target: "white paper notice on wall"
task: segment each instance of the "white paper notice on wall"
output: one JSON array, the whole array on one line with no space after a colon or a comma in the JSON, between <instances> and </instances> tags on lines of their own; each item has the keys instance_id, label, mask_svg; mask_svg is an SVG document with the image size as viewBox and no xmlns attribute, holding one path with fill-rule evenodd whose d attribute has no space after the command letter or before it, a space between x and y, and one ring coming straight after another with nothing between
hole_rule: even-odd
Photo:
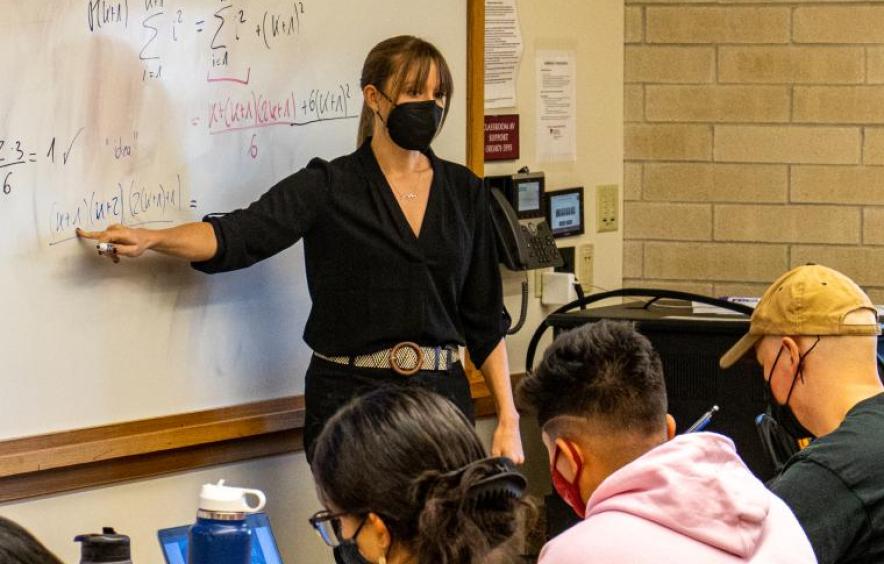
<instances>
[{"instance_id":1,"label":"white paper notice on wall","mask_svg":"<svg viewBox=\"0 0 884 564\"><path fill-rule=\"evenodd\" d=\"M538 50L536 54L537 111L538 119L536 131L537 162L560 161L576 161L576 92L575 88L576 70L575 55L573 51L563 50Z\"/></svg>"},{"instance_id":2,"label":"white paper notice on wall","mask_svg":"<svg viewBox=\"0 0 884 564\"><path fill-rule=\"evenodd\" d=\"M516 107L516 73L523 51L523 45L519 23L516 0L485 0L485 29L484 52L485 63L484 74L484 105L486 109Z\"/></svg>"}]
</instances>

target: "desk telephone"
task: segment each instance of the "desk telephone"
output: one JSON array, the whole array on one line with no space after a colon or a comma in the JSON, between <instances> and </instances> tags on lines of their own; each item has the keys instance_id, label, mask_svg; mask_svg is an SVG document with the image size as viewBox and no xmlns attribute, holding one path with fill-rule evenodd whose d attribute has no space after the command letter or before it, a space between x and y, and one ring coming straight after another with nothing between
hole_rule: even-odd
<instances>
[{"instance_id":1,"label":"desk telephone","mask_svg":"<svg viewBox=\"0 0 884 564\"><path fill-rule=\"evenodd\" d=\"M499 259L509 270L530 270L553 266L558 267L563 265L563 260L559 252L549 226L545 220L534 220L528 225L521 223L505 195L497 188L490 188L491 196L492 219L497 236Z\"/></svg>"}]
</instances>

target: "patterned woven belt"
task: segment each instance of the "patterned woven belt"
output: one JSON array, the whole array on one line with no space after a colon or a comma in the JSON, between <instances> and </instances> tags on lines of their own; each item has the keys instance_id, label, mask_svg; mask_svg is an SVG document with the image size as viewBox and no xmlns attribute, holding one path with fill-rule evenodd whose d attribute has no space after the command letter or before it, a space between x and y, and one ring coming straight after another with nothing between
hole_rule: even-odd
<instances>
[{"instance_id":1,"label":"patterned woven belt","mask_svg":"<svg viewBox=\"0 0 884 564\"><path fill-rule=\"evenodd\" d=\"M459 354L457 349L452 347L423 347L411 342L402 342L391 348L364 355L350 356L327 356L314 351L315 356L321 359L338 364L347 365L363 368L377 368L392 369L401 375L410 376L421 370L446 370L459 361Z\"/></svg>"}]
</instances>

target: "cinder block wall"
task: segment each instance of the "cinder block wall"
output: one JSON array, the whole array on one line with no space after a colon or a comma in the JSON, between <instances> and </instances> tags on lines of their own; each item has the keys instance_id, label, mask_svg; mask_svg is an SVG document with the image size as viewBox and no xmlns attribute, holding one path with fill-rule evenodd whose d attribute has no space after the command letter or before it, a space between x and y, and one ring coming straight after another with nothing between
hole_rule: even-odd
<instances>
[{"instance_id":1,"label":"cinder block wall","mask_svg":"<svg viewBox=\"0 0 884 564\"><path fill-rule=\"evenodd\" d=\"M792 266L816 261L843 271L865 287L877 304L884 301L884 2L742 0L698 1L627 0L625 29L624 286L663 287L715 295L759 295L772 280Z\"/></svg>"}]
</instances>

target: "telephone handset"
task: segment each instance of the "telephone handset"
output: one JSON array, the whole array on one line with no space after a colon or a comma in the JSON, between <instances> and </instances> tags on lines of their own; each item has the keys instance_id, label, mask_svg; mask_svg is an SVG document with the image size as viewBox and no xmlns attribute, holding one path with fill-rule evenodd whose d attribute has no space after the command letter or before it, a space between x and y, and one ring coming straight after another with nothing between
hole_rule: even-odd
<instances>
[{"instance_id":1,"label":"telephone handset","mask_svg":"<svg viewBox=\"0 0 884 564\"><path fill-rule=\"evenodd\" d=\"M511 270L529 270L555 266L562 266L564 262L559 252L548 224L543 220L534 220L528 225L521 223L505 195L497 188L490 188L491 194L492 219L497 237L500 262Z\"/></svg>"}]
</instances>

